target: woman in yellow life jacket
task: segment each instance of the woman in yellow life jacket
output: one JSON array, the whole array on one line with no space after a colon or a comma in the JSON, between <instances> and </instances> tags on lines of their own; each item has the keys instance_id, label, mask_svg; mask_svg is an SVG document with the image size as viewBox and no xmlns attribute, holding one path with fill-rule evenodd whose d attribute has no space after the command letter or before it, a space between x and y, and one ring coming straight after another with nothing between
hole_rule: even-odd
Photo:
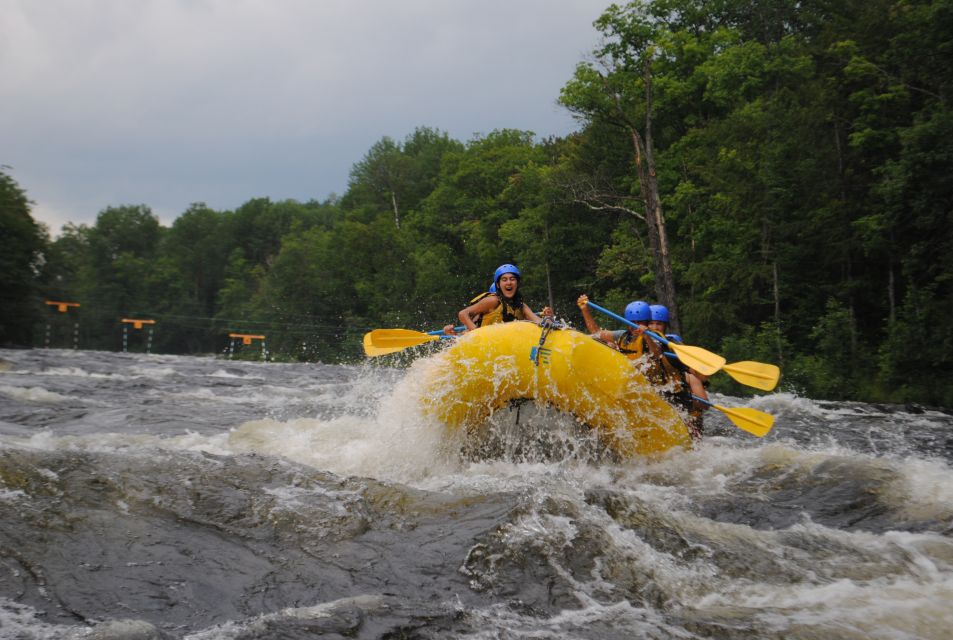
<instances>
[{"instance_id":1,"label":"woman in yellow life jacket","mask_svg":"<svg viewBox=\"0 0 953 640\"><path fill-rule=\"evenodd\" d=\"M641 334L647 328L650 317L650 305L644 301L638 300L632 302L627 305L624 312L625 319L637 325L639 328L631 327L622 330L610 331L601 329L595 321L588 307L588 296L584 294L578 298L577 303L581 310L586 327L592 337L611 346L631 359L636 359L642 356L647 349L647 338Z\"/></svg>"},{"instance_id":2,"label":"woman in yellow life jacket","mask_svg":"<svg viewBox=\"0 0 953 640\"><path fill-rule=\"evenodd\" d=\"M519 320L528 320L540 325L542 321L523 300L520 290L521 275L518 268L511 264L504 264L497 268L494 277L495 292L485 296L482 294L476 298L474 303L459 311L458 319L469 330L495 323ZM453 325L447 325L444 329L444 333L453 335ZM553 316L552 310L547 306L543 311L544 316Z\"/></svg>"},{"instance_id":3,"label":"woman in yellow life jacket","mask_svg":"<svg viewBox=\"0 0 953 640\"><path fill-rule=\"evenodd\" d=\"M473 305L482 300L495 294L497 290L495 281L489 287L487 291L480 293L469 301L469 305ZM484 314L479 314L476 316L470 316L476 326L481 326L481 321Z\"/></svg>"}]
</instances>

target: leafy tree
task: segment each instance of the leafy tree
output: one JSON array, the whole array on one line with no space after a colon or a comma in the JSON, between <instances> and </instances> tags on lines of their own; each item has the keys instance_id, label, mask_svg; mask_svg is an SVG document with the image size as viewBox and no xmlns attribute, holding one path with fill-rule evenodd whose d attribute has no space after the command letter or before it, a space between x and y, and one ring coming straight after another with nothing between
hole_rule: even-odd
<instances>
[{"instance_id":1,"label":"leafy tree","mask_svg":"<svg viewBox=\"0 0 953 640\"><path fill-rule=\"evenodd\" d=\"M11 176L0 169L0 345L28 345L32 343L32 328L37 316L37 306L35 298L38 287L38 278L48 237L45 229L32 218L30 203L25 192Z\"/></svg>"},{"instance_id":2,"label":"leafy tree","mask_svg":"<svg viewBox=\"0 0 953 640\"><path fill-rule=\"evenodd\" d=\"M445 277L447 282L454 282L455 300L446 302L445 316L457 310L476 293L486 290L494 269L503 262L514 260L503 245L498 231L504 223L516 217L520 206L502 195L512 179L530 162L543 160L539 148L535 147L532 133L512 130L501 130L473 139L463 151L448 153L444 156L439 184L407 221L415 245L436 244L447 246L455 259Z\"/></svg>"},{"instance_id":3,"label":"leafy tree","mask_svg":"<svg viewBox=\"0 0 953 640\"><path fill-rule=\"evenodd\" d=\"M253 300L258 290L260 281L264 274L264 269L253 264L244 257L244 252L240 247L236 247L231 250L225 269L223 285L219 290L217 295L218 309L217 318L227 322L233 320L244 320L254 316Z\"/></svg>"},{"instance_id":4,"label":"leafy tree","mask_svg":"<svg viewBox=\"0 0 953 640\"><path fill-rule=\"evenodd\" d=\"M618 126L631 143L632 155L643 211L639 215L644 219L649 242L655 261L655 282L658 299L669 307L673 326L678 330L679 325L674 276L671 260L668 235L659 188L654 137L656 63L665 57L664 47L672 39L663 23L654 16L648 3L634 2L624 7L612 4L594 24L604 35L604 43L594 52L595 62L579 64L573 79L563 89L559 100L586 122L601 121ZM585 199L598 201L593 193Z\"/></svg>"},{"instance_id":5,"label":"leafy tree","mask_svg":"<svg viewBox=\"0 0 953 640\"><path fill-rule=\"evenodd\" d=\"M90 277L88 273L89 249L89 227L83 224L79 225L68 223L61 228L60 235L50 243L43 268L44 291L47 298L55 300L70 300L75 299L83 285L84 280Z\"/></svg>"},{"instance_id":6,"label":"leafy tree","mask_svg":"<svg viewBox=\"0 0 953 640\"><path fill-rule=\"evenodd\" d=\"M417 129L400 144L386 137L374 144L362 160L355 164L351 171L348 191L342 204L347 209L358 209L367 205L375 212L390 212L395 228L400 228L402 214L419 206L421 200L429 194L436 185L443 156L448 152L461 150L463 145L450 139L447 134L428 128L422 127Z\"/></svg>"}]
</instances>

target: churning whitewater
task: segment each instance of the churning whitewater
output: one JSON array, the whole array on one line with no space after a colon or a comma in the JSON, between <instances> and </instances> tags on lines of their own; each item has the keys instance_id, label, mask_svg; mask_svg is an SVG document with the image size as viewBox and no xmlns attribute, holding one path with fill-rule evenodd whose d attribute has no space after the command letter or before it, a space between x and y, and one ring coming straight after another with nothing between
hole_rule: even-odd
<instances>
[{"instance_id":1,"label":"churning whitewater","mask_svg":"<svg viewBox=\"0 0 953 640\"><path fill-rule=\"evenodd\" d=\"M706 418L706 438L691 451L673 451L658 459L613 460L572 418L525 404L496 412L477 447L420 412L418 387L430 360L424 356L408 368L234 362L221 359L52 350L0 352L0 638L187 638L195 640L314 637L403 638L849 638L948 638L953 622L953 416L941 411L847 403L821 403L782 392L750 400L717 397L719 405L749 405L778 416L768 437L756 440L713 411Z\"/></svg>"}]
</instances>

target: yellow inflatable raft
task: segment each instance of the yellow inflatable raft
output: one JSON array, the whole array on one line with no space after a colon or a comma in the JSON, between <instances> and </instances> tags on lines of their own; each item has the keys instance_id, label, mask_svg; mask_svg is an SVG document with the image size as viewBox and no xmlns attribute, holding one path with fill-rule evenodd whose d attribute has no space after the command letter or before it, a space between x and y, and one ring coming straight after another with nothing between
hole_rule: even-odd
<instances>
[{"instance_id":1,"label":"yellow inflatable raft","mask_svg":"<svg viewBox=\"0 0 953 640\"><path fill-rule=\"evenodd\" d=\"M494 411L517 399L533 399L574 415L578 420L597 430L605 442L623 456L656 454L678 446L690 446L691 439L686 425L676 410L659 396L629 359L586 335L570 329L552 330L540 348L541 328L529 321L490 325L468 333L436 356L438 360L425 384L422 400L425 410L453 428L467 428L481 424Z\"/></svg>"}]
</instances>

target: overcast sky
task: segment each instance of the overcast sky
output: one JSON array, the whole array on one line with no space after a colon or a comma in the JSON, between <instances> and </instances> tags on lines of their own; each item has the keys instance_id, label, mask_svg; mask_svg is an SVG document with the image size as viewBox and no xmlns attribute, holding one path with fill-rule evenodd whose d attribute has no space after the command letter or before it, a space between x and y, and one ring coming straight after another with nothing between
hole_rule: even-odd
<instances>
[{"instance_id":1,"label":"overcast sky","mask_svg":"<svg viewBox=\"0 0 953 640\"><path fill-rule=\"evenodd\" d=\"M254 197L307 200L345 193L350 167L385 135L401 142L417 125L437 128L462 141L503 127L530 130L541 136L566 134L577 127L567 111L556 104L560 90L600 38L591 24L610 2L603 0L0 0L0 162L34 202L33 215L56 233L64 222L91 223L105 206L146 203L167 226L193 202L204 202L216 210L232 209Z\"/></svg>"}]
</instances>

